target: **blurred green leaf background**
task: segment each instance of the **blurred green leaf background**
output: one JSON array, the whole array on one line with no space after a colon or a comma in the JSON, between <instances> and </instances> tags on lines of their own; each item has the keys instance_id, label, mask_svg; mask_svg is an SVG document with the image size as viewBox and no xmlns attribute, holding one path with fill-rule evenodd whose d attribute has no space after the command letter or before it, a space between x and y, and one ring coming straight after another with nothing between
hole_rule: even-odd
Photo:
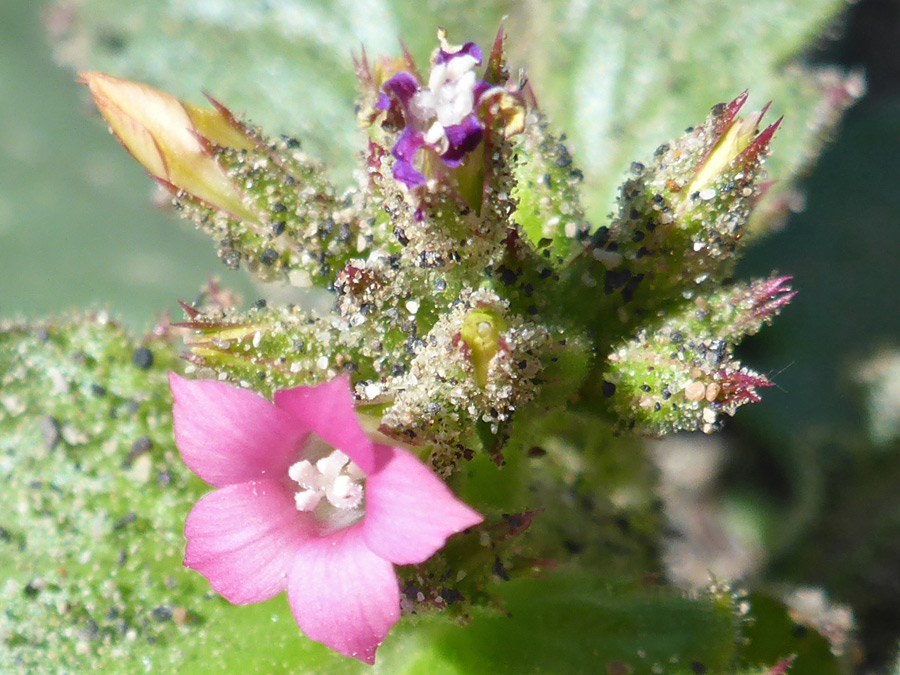
<instances>
[{"instance_id":1,"label":"blurred green leaf background","mask_svg":"<svg viewBox=\"0 0 900 675\"><path fill-rule=\"evenodd\" d=\"M42 3L25 0L8 0L0 4L0 254L0 316L7 318L18 316L36 317L85 307L110 308L134 327L149 325L152 317L167 308L177 309L176 299L191 299L209 274L221 275L249 292L249 284L241 274L231 274L217 260L212 246L190 226L149 206L155 187L142 170L109 135L104 125L92 118L85 88L75 82L74 72L54 65L46 31L41 21Z\"/></svg>"}]
</instances>

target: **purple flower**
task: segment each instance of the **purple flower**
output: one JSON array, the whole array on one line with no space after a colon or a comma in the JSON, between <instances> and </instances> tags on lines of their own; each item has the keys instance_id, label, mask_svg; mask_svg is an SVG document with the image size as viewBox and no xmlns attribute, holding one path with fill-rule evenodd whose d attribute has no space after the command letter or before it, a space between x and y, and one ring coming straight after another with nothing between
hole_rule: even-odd
<instances>
[{"instance_id":1,"label":"purple flower","mask_svg":"<svg viewBox=\"0 0 900 675\"><path fill-rule=\"evenodd\" d=\"M481 522L483 517L463 503L419 460L404 450L375 443L364 433L355 414L349 380L345 376L317 386L277 391L273 403L255 393L216 381L190 381L170 373L176 443L186 465L202 479L218 489L200 499L187 517L185 565L201 573L218 593L236 605L265 601L286 590L292 613L304 634L347 656L373 664L376 650L400 615L400 592L393 566L421 563L442 547L449 536Z\"/></svg>"},{"instance_id":2,"label":"purple flower","mask_svg":"<svg viewBox=\"0 0 900 675\"><path fill-rule=\"evenodd\" d=\"M458 48L450 47L444 40L438 52L426 87L422 87L414 76L404 71L398 72L385 82L376 108L387 111L391 104L391 97L397 100L403 109L406 124L392 150L395 160L393 176L411 189L426 183L426 176L414 166L414 161L418 152L424 148L434 151L447 167L456 168L461 164L465 156L480 144L485 127L477 112L485 93L493 88L487 83L477 79L474 69L482 64L482 52L475 43L470 42Z\"/></svg>"}]
</instances>

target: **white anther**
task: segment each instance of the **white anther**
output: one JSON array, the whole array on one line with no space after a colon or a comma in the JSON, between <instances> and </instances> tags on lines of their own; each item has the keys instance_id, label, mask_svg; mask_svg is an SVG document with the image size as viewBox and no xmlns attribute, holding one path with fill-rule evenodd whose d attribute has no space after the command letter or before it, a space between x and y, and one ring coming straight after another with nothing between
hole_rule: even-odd
<instances>
[{"instance_id":1,"label":"white anther","mask_svg":"<svg viewBox=\"0 0 900 675\"><path fill-rule=\"evenodd\" d=\"M321 492L313 490L302 490L295 493L294 497L296 507L298 511L309 512L315 510L322 498Z\"/></svg>"},{"instance_id":2,"label":"white anther","mask_svg":"<svg viewBox=\"0 0 900 675\"><path fill-rule=\"evenodd\" d=\"M297 510L305 512L316 512L317 517L331 520L335 514L328 516L329 509L333 508L345 513L360 508L364 498L363 482L365 475L359 467L351 461L346 454L338 450L334 450L321 457L314 464L304 458L289 467L288 476L301 488L293 494ZM330 507L322 513L323 498ZM345 515L337 519L347 519ZM310 449L309 443L306 450Z\"/></svg>"}]
</instances>

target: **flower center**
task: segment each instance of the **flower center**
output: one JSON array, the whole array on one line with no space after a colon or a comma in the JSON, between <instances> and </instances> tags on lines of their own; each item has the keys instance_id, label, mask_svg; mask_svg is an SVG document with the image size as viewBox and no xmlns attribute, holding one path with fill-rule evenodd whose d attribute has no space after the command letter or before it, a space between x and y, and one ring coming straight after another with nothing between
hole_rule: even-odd
<instances>
[{"instance_id":1,"label":"flower center","mask_svg":"<svg viewBox=\"0 0 900 675\"><path fill-rule=\"evenodd\" d=\"M442 63L435 65L430 74L428 88L420 90L413 95L410 104L411 113L425 133L426 142L439 146L446 142L445 127L459 125L473 110L477 80L474 70L478 63L475 57L467 54L453 57Z\"/></svg>"},{"instance_id":2,"label":"flower center","mask_svg":"<svg viewBox=\"0 0 900 675\"><path fill-rule=\"evenodd\" d=\"M288 476L297 486L294 496L297 511L312 513L319 522L330 530L341 529L359 520L364 515L365 473L342 452L328 445L315 435L310 435L304 444L302 454L303 458L289 467Z\"/></svg>"}]
</instances>

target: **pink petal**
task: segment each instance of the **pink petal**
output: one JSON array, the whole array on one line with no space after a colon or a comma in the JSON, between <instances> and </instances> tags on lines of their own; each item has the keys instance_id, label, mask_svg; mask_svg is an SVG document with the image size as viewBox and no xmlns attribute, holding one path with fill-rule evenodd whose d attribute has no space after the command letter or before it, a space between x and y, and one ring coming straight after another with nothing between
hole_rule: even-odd
<instances>
[{"instance_id":1,"label":"pink petal","mask_svg":"<svg viewBox=\"0 0 900 675\"><path fill-rule=\"evenodd\" d=\"M306 636L344 655L374 664L376 650L398 618L400 598L398 582L392 564L370 551L363 538L361 528L357 525L324 537L311 540L299 550L289 575L288 597L292 612L300 628Z\"/></svg>"},{"instance_id":2,"label":"pink petal","mask_svg":"<svg viewBox=\"0 0 900 675\"><path fill-rule=\"evenodd\" d=\"M209 380L190 381L170 372L169 382L174 398L173 415L176 444L186 465L203 480L216 487L257 479L276 478L286 474L289 465L298 458L297 444L309 431L287 413L257 394L221 382Z\"/></svg>"},{"instance_id":3,"label":"pink petal","mask_svg":"<svg viewBox=\"0 0 900 675\"><path fill-rule=\"evenodd\" d=\"M310 430L331 446L342 451L367 474L374 470L374 450L373 445L360 426L355 413L353 394L350 389L350 381L346 375L327 382L309 387L302 386L287 390L277 391L274 396L275 405L294 416L302 426Z\"/></svg>"},{"instance_id":4,"label":"pink petal","mask_svg":"<svg viewBox=\"0 0 900 675\"><path fill-rule=\"evenodd\" d=\"M201 573L209 582L213 589L233 604L248 604L270 599L287 587L287 576L299 548L314 535L314 522L296 510L292 494L277 481L265 480L227 486L206 495L197 502L188 516L185 528L187 543L184 565Z\"/></svg>"},{"instance_id":5,"label":"pink petal","mask_svg":"<svg viewBox=\"0 0 900 675\"><path fill-rule=\"evenodd\" d=\"M414 456L398 448L376 445L376 454L380 468L368 476L366 484L366 511L363 527L365 539L372 551L398 565L416 564L424 561L444 545L448 537L482 522L482 516L454 496L444 483Z\"/></svg>"}]
</instances>

